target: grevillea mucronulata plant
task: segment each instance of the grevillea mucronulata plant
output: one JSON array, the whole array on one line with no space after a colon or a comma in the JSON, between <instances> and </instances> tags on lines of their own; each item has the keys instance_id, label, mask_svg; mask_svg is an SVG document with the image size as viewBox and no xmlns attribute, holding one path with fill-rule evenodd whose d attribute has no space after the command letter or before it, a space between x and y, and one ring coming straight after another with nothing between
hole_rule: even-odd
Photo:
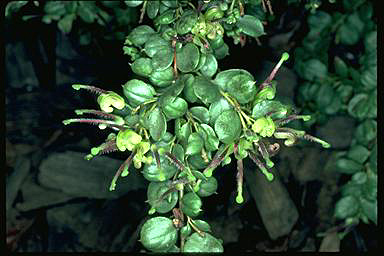
<instances>
[{"instance_id":1,"label":"grevillea mucronulata plant","mask_svg":"<svg viewBox=\"0 0 384 256\"><path fill-rule=\"evenodd\" d=\"M132 163L150 183L147 191L150 216L156 213L165 215L151 218L142 225L140 236L140 241L146 249L156 252L223 252L222 242L213 236L209 224L198 218L202 211L202 197L211 196L217 189L217 181L213 175L214 170L231 162L231 155L237 160L237 203L243 203L243 159L249 157L270 182L275 176L268 170L274 166L271 158L278 150L280 144L271 142L271 138L282 139L286 146L292 146L300 139L317 142L326 148L331 147L328 143L298 130L283 126L291 121L299 119L307 121L311 116L297 114L293 108L274 99L276 92L275 74L289 55L285 53L265 81L258 84L247 70L240 69L218 70L218 60L228 55L228 47L223 40L224 33L230 31L235 41L244 40L246 36L256 37L264 34L262 23L256 17L244 14L247 1L229 0L199 2L197 7L191 1L135 1L143 4L141 12L154 20L154 28L148 25L141 25L132 30L127 37L123 51L132 58L131 69L140 78L127 81L122 87L124 96L89 85L73 84L75 90L83 89L96 94L100 110L82 109L74 111L78 115L93 115L100 118L75 118L62 121L66 125L76 122L94 124L100 128L113 130L103 144L92 148L90 154L84 156L86 160L113 151L129 151L129 155L114 175L109 189L114 191L119 177L127 176Z\"/></svg>"}]
</instances>

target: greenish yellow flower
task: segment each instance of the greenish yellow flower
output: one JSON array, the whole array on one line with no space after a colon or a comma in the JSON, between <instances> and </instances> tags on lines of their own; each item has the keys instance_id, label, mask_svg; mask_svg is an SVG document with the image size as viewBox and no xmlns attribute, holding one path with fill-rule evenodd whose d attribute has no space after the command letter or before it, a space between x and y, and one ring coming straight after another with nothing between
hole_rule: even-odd
<instances>
[{"instance_id":1,"label":"greenish yellow flower","mask_svg":"<svg viewBox=\"0 0 384 256\"><path fill-rule=\"evenodd\" d=\"M135 148L135 146L141 142L142 138L140 135L135 132L131 130L127 129L128 130L120 131L118 134L116 140L116 144L117 148L121 151L125 151L127 148L130 152L131 151Z\"/></svg>"},{"instance_id":2,"label":"greenish yellow flower","mask_svg":"<svg viewBox=\"0 0 384 256\"><path fill-rule=\"evenodd\" d=\"M260 136L265 137L270 137L272 136L276 129L275 123L274 122L271 117L267 116L269 117L263 117L256 120L252 126L252 130L256 133L260 134Z\"/></svg>"},{"instance_id":3,"label":"greenish yellow flower","mask_svg":"<svg viewBox=\"0 0 384 256\"><path fill-rule=\"evenodd\" d=\"M113 108L110 106L112 106L117 109L123 109L125 106L125 102L123 98L121 96L114 92L110 91L106 92L108 93L104 93L100 95L97 99L98 104L100 105L100 109L104 111L105 112L109 113L113 112Z\"/></svg>"}]
</instances>

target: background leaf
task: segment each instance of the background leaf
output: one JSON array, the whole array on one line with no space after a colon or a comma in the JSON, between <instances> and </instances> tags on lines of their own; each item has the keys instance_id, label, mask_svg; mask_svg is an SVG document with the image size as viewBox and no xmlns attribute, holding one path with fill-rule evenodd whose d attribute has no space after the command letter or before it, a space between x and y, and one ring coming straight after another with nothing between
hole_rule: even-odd
<instances>
[{"instance_id":1,"label":"background leaf","mask_svg":"<svg viewBox=\"0 0 384 256\"><path fill-rule=\"evenodd\" d=\"M244 33L248 35L256 38L260 36L265 34L263 25L259 19L253 16L249 15L245 15L241 17L240 17L237 23L236 24L242 31Z\"/></svg>"}]
</instances>

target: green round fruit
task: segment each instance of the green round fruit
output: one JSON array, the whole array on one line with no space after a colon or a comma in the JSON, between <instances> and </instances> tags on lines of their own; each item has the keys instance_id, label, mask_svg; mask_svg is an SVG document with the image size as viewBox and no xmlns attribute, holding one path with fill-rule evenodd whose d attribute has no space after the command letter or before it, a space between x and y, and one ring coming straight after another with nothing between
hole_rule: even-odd
<instances>
[{"instance_id":1,"label":"green round fruit","mask_svg":"<svg viewBox=\"0 0 384 256\"><path fill-rule=\"evenodd\" d=\"M150 219L145 222L141 229L140 236L140 241L146 249L148 249L154 252L163 252L168 250L174 246L178 238L178 234L176 228L175 228L171 219L164 217L156 217Z\"/></svg>"}]
</instances>

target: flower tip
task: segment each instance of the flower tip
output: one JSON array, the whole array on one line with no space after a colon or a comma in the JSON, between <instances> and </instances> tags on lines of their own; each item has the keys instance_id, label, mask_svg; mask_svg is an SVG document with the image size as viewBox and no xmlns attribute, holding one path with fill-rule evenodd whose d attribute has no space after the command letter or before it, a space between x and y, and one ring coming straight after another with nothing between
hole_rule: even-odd
<instances>
[{"instance_id":1,"label":"flower tip","mask_svg":"<svg viewBox=\"0 0 384 256\"><path fill-rule=\"evenodd\" d=\"M109 189L109 191L114 191L116 186L116 184L114 183L112 183Z\"/></svg>"},{"instance_id":2,"label":"flower tip","mask_svg":"<svg viewBox=\"0 0 384 256\"><path fill-rule=\"evenodd\" d=\"M267 180L271 182L274 178L274 175L271 173L267 172L266 174L265 172L265 175L267 179Z\"/></svg>"},{"instance_id":3,"label":"flower tip","mask_svg":"<svg viewBox=\"0 0 384 256\"><path fill-rule=\"evenodd\" d=\"M76 90L80 90L82 86L82 85L77 84L73 84L72 87L72 88Z\"/></svg>"},{"instance_id":4,"label":"flower tip","mask_svg":"<svg viewBox=\"0 0 384 256\"><path fill-rule=\"evenodd\" d=\"M121 177L126 177L129 173L128 168L124 169L122 173L121 172Z\"/></svg>"},{"instance_id":5,"label":"flower tip","mask_svg":"<svg viewBox=\"0 0 384 256\"><path fill-rule=\"evenodd\" d=\"M288 60L289 56L290 55L286 52L285 51L282 55L281 60L284 61Z\"/></svg>"},{"instance_id":6,"label":"flower tip","mask_svg":"<svg viewBox=\"0 0 384 256\"><path fill-rule=\"evenodd\" d=\"M71 123L72 122L69 118L68 120L64 120L61 122L65 125L67 125Z\"/></svg>"},{"instance_id":7,"label":"flower tip","mask_svg":"<svg viewBox=\"0 0 384 256\"><path fill-rule=\"evenodd\" d=\"M237 195L236 200L237 203L240 204L244 202L244 200L242 196L243 195Z\"/></svg>"},{"instance_id":8,"label":"flower tip","mask_svg":"<svg viewBox=\"0 0 384 256\"><path fill-rule=\"evenodd\" d=\"M84 159L89 161L90 160L94 157L92 154L89 154L85 156Z\"/></svg>"},{"instance_id":9,"label":"flower tip","mask_svg":"<svg viewBox=\"0 0 384 256\"><path fill-rule=\"evenodd\" d=\"M267 166L268 168L272 168L274 165L274 163L273 162L269 160L268 162L267 160Z\"/></svg>"},{"instance_id":10,"label":"flower tip","mask_svg":"<svg viewBox=\"0 0 384 256\"><path fill-rule=\"evenodd\" d=\"M84 114L84 110L80 109L76 109L75 112L75 114L79 115L83 115Z\"/></svg>"},{"instance_id":11,"label":"flower tip","mask_svg":"<svg viewBox=\"0 0 384 256\"><path fill-rule=\"evenodd\" d=\"M323 145L322 146L325 148L330 148L331 146L332 145L326 142L325 142L321 144Z\"/></svg>"}]
</instances>

